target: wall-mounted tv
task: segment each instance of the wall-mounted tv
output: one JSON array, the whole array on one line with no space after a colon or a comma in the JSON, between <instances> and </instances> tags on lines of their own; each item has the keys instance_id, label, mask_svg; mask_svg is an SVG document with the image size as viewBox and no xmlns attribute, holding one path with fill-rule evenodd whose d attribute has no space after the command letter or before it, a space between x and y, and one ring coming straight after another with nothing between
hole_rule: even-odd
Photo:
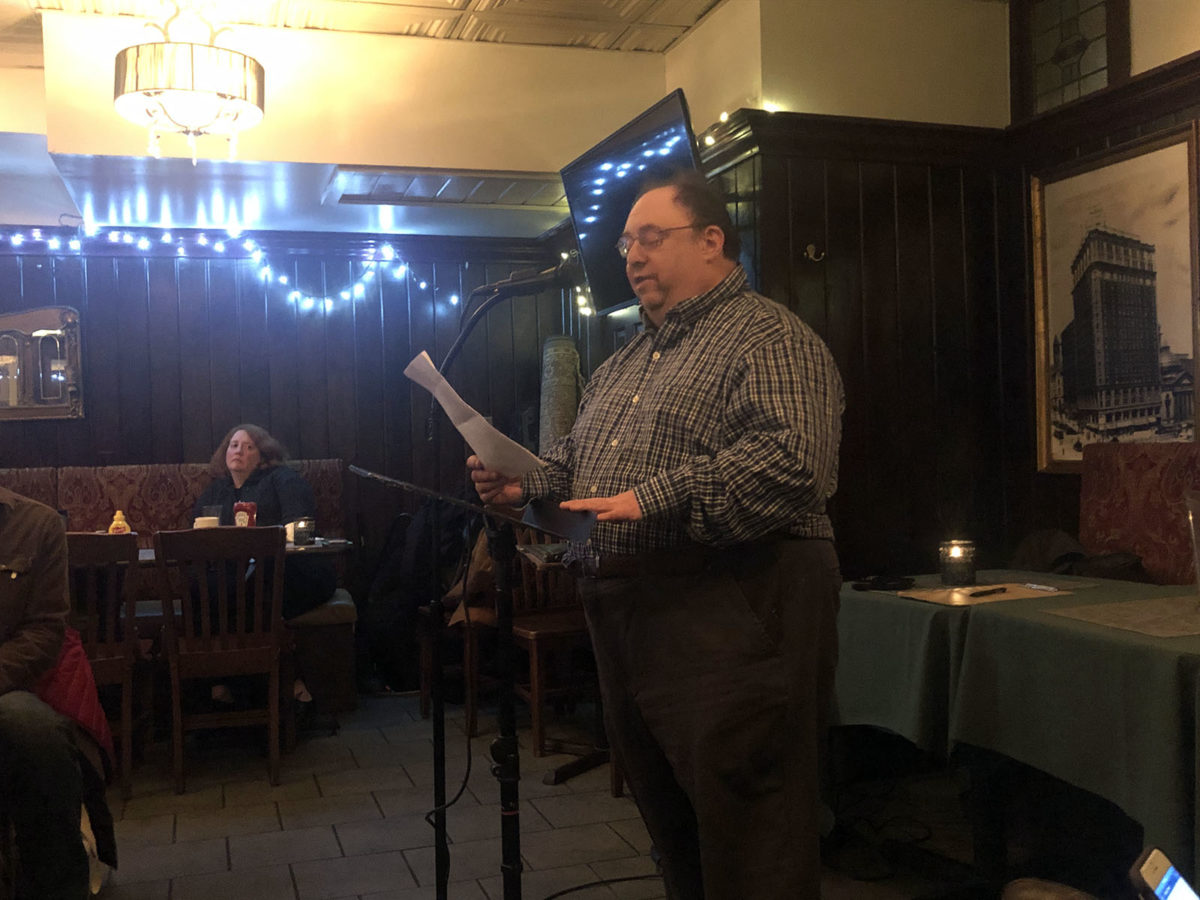
<instances>
[{"instance_id":1,"label":"wall-mounted tv","mask_svg":"<svg viewBox=\"0 0 1200 900\"><path fill-rule=\"evenodd\" d=\"M687 104L682 89L677 89L563 168L560 172L569 206L583 268L596 312L602 314L630 305L636 301L625 275L624 262L615 249L640 183L649 171L661 168L700 168L699 154L691 127Z\"/></svg>"}]
</instances>

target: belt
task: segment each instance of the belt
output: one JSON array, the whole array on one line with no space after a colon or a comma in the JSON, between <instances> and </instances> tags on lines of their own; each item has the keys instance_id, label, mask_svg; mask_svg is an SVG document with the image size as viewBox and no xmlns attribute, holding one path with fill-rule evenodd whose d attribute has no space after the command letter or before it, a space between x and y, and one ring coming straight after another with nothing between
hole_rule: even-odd
<instances>
[{"instance_id":1,"label":"belt","mask_svg":"<svg viewBox=\"0 0 1200 900\"><path fill-rule=\"evenodd\" d=\"M720 551L716 548L705 548L698 545L688 545L682 547L628 555L618 554L603 554L599 556L575 560L568 564L568 570L577 576L589 578L628 578L657 576L675 576L702 571Z\"/></svg>"},{"instance_id":2,"label":"belt","mask_svg":"<svg viewBox=\"0 0 1200 900\"><path fill-rule=\"evenodd\" d=\"M817 540L788 536L773 536L754 541L722 547L714 547L691 543L674 548L650 551L630 555L608 554L571 561L567 570L580 577L597 579L612 578L633 578L659 576L676 576L702 572L711 565L728 558L743 560L757 551L765 549L782 540Z\"/></svg>"}]
</instances>

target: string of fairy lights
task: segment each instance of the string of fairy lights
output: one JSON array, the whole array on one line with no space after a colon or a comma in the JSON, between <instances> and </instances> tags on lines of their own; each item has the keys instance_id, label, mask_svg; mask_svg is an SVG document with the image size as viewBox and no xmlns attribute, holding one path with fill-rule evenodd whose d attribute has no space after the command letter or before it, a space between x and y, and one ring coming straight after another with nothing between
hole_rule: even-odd
<instances>
[{"instance_id":1,"label":"string of fairy lights","mask_svg":"<svg viewBox=\"0 0 1200 900\"><path fill-rule=\"evenodd\" d=\"M256 266L259 280L287 291L286 299L304 312L321 306L329 313L339 302L348 303L365 298L371 285L378 280L407 281L421 292L431 289L428 280L417 275L392 244L385 243L369 248L354 265L362 267L357 276L339 290L328 292L308 292L291 283L291 276L271 263L263 246L251 236L234 229L223 232L218 236L203 232L148 231L143 229L110 228L87 224L60 234L51 229L33 228L0 233L0 242L24 252L42 249L50 253L82 254L85 249L85 238L100 244L116 245L148 255L161 254L165 247L171 247L177 258L199 257L204 258L229 257L247 259ZM586 287L578 286L572 291L580 315L591 315L594 311ZM443 298L453 307L461 303L460 293L453 292Z\"/></svg>"}]
</instances>

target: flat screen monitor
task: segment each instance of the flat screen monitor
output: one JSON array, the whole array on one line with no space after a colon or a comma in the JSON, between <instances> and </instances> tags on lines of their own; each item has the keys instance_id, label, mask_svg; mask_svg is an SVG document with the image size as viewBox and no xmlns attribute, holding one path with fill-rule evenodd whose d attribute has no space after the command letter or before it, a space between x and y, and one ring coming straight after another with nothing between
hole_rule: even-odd
<instances>
[{"instance_id":1,"label":"flat screen monitor","mask_svg":"<svg viewBox=\"0 0 1200 900\"><path fill-rule=\"evenodd\" d=\"M677 89L560 170L581 260L595 311L601 315L633 304L636 300L625 274L624 263L615 248L641 181L654 170L676 168L700 169L699 156L683 91Z\"/></svg>"}]
</instances>

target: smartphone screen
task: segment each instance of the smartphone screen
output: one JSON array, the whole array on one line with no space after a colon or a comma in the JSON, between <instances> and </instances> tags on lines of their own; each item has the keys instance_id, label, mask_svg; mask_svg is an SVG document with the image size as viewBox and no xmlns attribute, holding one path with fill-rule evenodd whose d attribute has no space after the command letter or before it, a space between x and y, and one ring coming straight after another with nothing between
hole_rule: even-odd
<instances>
[{"instance_id":1,"label":"smartphone screen","mask_svg":"<svg viewBox=\"0 0 1200 900\"><path fill-rule=\"evenodd\" d=\"M1200 900L1195 892L1189 884L1174 867L1170 865L1163 877L1155 887L1155 896L1161 900Z\"/></svg>"}]
</instances>

